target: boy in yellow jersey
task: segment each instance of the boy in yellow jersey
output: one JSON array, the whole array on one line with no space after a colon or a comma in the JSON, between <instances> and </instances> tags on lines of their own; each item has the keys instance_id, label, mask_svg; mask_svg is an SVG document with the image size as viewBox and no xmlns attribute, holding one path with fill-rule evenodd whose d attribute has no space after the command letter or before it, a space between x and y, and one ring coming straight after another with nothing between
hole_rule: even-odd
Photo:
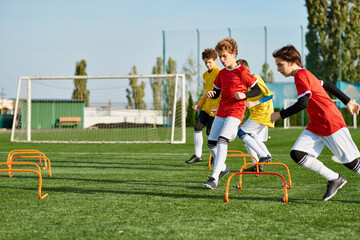
<instances>
[{"instance_id":1,"label":"boy in yellow jersey","mask_svg":"<svg viewBox=\"0 0 360 240\"><path fill-rule=\"evenodd\" d=\"M249 155L256 157L259 162L269 162L272 158L270 153L264 143L268 138L268 127L274 127L274 123L270 122L270 116L274 111L272 99L273 95L264 82L261 78L254 74L252 75L258 79L257 83L261 90L261 94L255 97L249 98L247 100L247 108L249 108L249 117L245 122L244 118L241 124L237 135L242 141L244 145L247 150ZM242 59L240 59L236 62L250 71L247 61ZM256 171L256 166L254 166L244 170L250 172ZM259 164L259 171L263 172L263 166ZM256 160L252 159L253 163Z\"/></svg>"},{"instance_id":2,"label":"boy in yellow jersey","mask_svg":"<svg viewBox=\"0 0 360 240\"><path fill-rule=\"evenodd\" d=\"M202 162L202 152L203 140L202 131L205 126L207 126L206 134L209 136L216 112L211 111L216 108L217 110L221 97L214 99L206 98L205 93L213 89L213 84L215 79L219 73L220 69L216 64L217 54L214 49L208 49L204 50L202 54L202 58L208 70L203 74L205 92L201 99L199 101L193 108L196 112L202 107L194 129L194 134L195 154L188 160L184 163L191 164L197 162ZM212 163L213 165L213 158Z\"/></svg>"}]
</instances>

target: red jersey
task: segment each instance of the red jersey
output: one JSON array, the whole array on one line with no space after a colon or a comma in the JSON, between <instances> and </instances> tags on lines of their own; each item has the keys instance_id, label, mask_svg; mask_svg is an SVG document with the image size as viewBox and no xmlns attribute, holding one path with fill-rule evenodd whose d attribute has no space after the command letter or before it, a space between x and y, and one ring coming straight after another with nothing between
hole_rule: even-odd
<instances>
[{"instance_id":1,"label":"red jersey","mask_svg":"<svg viewBox=\"0 0 360 240\"><path fill-rule=\"evenodd\" d=\"M341 113L338 109L335 104L331 99L322 86L322 81L318 80L312 73L305 69L300 68L296 73L294 77L295 83L297 89L298 99L306 94L310 94L307 110L310 121L306 129L318 135L323 136L328 136L334 133L343 127L347 127L345 122Z\"/></svg>"},{"instance_id":2,"label":"red jersey","mask_svg":"<svg viewBox=\"0 0 360 240\"><path fill-rule=\"evenodd\" d=\"M237 92L247 92L249 88L253 87L256 83L257 79L251 75L249 71L242 66L238 66L233 69L229 69L225 68L220 71L217 76L214 82L214 87L221 90L222 97L220 101L218 111L216 116L223 118L232 117L242 120L246 109L246 99L242 100L238 100L233 96Z\"/></svg>"}]
</instances>

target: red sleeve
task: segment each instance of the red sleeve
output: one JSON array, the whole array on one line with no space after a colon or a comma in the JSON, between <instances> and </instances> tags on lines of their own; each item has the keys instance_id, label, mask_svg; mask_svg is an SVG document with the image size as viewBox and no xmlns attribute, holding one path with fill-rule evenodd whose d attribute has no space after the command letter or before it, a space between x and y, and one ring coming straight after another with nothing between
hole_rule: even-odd
<instances>
[{"instance_id":1,"label":"red sleeve","mask_svg":"<svg viewBox=\"0 0 360 240\"><path fill-rule=\"evenodd\" d=\"M294 81L296 86L298 97L299 98L307 94L309 94L311 98L311 91L309 79L308 79L306 74L300 69L295 76Z\"/></svg>"},{"instance_id":2,"label":"red sleeve","mask_svg":"<svg viewBox=\"0 0 360 240\"><path fill-rule=\"evenodd\" d=\"M241 72L242 72L242 79L244 82L246 86L246 87L250 88L254 86L257 81L257 78L256 78L250 74L250 72L241 66L241 68L243 68Z\"/></svg>"},{"instance_id":3,"label":"red sleeve","mask_svg":"<svg viewBox=\"0 0 360 240\"><path fill-rule=\"evenodd\" d=\"M216 88L221 90L222 86L221 88L221 82L220 77L221 73L219 71L219 73L214 81L213 85L215 86L213 87L217 87Z\"/></svg>"}]
</instances>

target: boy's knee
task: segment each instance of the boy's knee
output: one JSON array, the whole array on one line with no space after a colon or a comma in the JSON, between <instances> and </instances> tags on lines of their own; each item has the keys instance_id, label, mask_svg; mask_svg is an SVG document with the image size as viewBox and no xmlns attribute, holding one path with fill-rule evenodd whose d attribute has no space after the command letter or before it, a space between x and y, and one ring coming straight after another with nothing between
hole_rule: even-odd
<instances>
[{"instance_id":1,"label":"boy's knee","mask_svg":"<svg viewBox=\"0 0 360 240\"><path fill-rule=\"evenodd\" d=\"M305 152L300 151L296 150L291 150L290 155L291 157L296 163L301 164L302 164L302 160L306 157L307 153Z\"/></svg>"},{"instance_id":2,"label":"boy's knee","mask_svg":"<svg viewBox=\"0 0 360 240\"><path fill-rule=\"evenodd\" d=\"M208 141L207 145L209 149L210 149L217 146L217 141L212 140L208 140Z\"/></svg>"},{"instance_id":3,"label":"boy's knee","mask_svg":"<svg viewBox=\"0 0 360 240\"><path fill-rule=\"evenodd\" d=\"M197 121L197 122L194 127L194 130L197 131L202 131L202 130L204 127L203 123L202 125L200 121Z\"/></svg>"},{"instance_id":4,"label":"boy's knee","mask_svg":"<svg viewBox=\"0 0 360 240\"><path fill-rule=\"evenodd\" d=\"M242 137L243 138L245 134L248 134L241 129L239 129L237 133L237 135L242 141Z\"/></svg>"},{"instance_id":5,"label":"boy's knee","mask_svg":"<svg viewBox=\"0 0 360 240\"><path fill-rule=\"evenodd\" d=\"M219 143L228 144L229 141L230 140L222 136L220 136L218 140Z\"/></svg>"}]
</instances>

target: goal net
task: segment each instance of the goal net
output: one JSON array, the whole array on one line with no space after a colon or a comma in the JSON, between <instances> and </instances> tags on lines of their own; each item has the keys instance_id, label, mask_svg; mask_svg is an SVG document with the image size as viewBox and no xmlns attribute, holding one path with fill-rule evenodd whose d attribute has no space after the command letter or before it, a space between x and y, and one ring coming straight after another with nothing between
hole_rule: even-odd
<instances>
[{"instance_id":1,"label":"goal net","mask_svg":"<svg viewBox=\"0 0 360 240\"><path fill-rule=\"evenodd\" d=\"M283 123L284 128L302 127L306 126L309 122L308 115L307 117L307 112L304 110L296 114L285 119L284 119ZM346 107L340 100L336 99L332 99L342 114L346 123L349 127L357 128L357 116L356 114L352 115L350 113L347 109ZM284 109L285 109L297 102L297 99L284 99Z\"/></svg>"},{"instance_id":2,"label":"goal net","mask_svg":"<svg viewBox=\"0 0 360 240\"><path fill-rule=\"evenodd\" d=\"M20 77L18 87L11 138L11 142L44 142L81 143L185 143L185 74L160 74L158 75L133 75L111 76L63 76L41 77Z\"/></svg>"}]
</instances>

